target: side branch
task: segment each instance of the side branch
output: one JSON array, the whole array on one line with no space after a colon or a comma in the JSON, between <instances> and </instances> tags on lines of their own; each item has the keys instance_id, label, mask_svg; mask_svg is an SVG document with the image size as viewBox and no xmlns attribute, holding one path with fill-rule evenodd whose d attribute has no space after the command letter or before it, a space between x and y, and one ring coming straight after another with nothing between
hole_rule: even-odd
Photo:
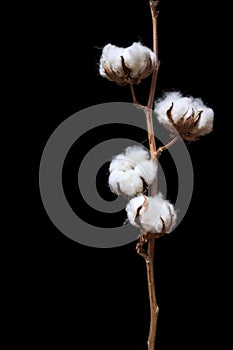
<instances>
[{"instance_id":1,"label":"side branch","mask_svg":"<svg viewBox=\"0 0 233 350\"><path fill-rule=\"evenodd\" d=\"M179 136L177 136L173 138L170 142L163 146L159 147L154 156L154 157L159 158L159 157L164 150L166 150L172 146L179 138Z\"/></svg>"}]
</instances>

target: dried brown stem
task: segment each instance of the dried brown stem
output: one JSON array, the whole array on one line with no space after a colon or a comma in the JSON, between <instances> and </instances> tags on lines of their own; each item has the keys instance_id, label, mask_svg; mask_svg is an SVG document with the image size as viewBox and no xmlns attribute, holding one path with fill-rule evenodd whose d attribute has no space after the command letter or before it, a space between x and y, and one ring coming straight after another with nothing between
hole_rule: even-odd
<instances>
[{"instance_id":1,"label":"dried brown stem","mask_svg":"<svg viewBox=\"0 0 233 350\"><path fill-rule=\"evenodd\" d=\"M155 235L153 236L146 232L142 232L140 239L136 246L137 253L143 257L146 261L147 275L149 297L150 307L150 327L148 339L147 343L148 345L148 350L154 350L155 346L155 342L156 336L159 308L157 302L155 291L154 270L154 257ZM133 103L139 106L144 111L146 118L147 129L149 146L150 150L151 157L154 161L157 157L156 146L153 123L152 114L153 103L154 99L157 79L158 71L160 63L158 59L157 25L157 18L158 14L157 7L159 1L150 1L150 6L152 19L153 31L153 50L156 55L157 59L157 64L152 74L151 82L147 106L143 106L138 103L135 94L134 88L132 84L130 84L131 93L132 95ZM157 191L157 180L155 180L151 187L151 195L154 196ZM146 252L144 249L144 243L148 243ZM164 150L160 147L159 151L160 153Z\"/></svg>"},{"instance_id":2,"label":"dried brown stem","mask_svg":"<svg viewBox=\"0 0 233 350\"><path fill-rule=\"evenodd\" d=\"M154 255L155 237L151 236L148 240L147 252L146 250L145 254L141 245L138 253L144 257L146 262L147 274L148 287L150 307L150 327L148 339L147 343L148 345L148 350L155 350L155 343L157 327L159 308L157 302L155 290L154 271ZM152 114L152 110L155 92L157 78L159 66L158 53L157 30L157 19L158 13L157 9L158 1L150 1L150 6L152 18L153 32L153 50L157 57L157 65L155 69L152 74L151 83L148 101L147 106L144 110L146 117L147 128L148 136L148 140L152 159L155 159L156 155L156 144L155 140L153 123ZM151 187L151 195L154 196L157 191L157 180L155 180Z\"/></svg>"},{"instance_id":3,"label":"dried brown stem","mask_svg":"<svg viewBox=\"0 0 233 350\"><path fill-rule=\"evenodd\" d=\"M155 159L156 151L156 145L154 131L152 115L152 110L148 108L147 107L144 111L146 118L147 127L148 139L150 151L152 159Z\"/></svg>"},{"instance_id":4,"label":"dried brown stem","mask_svg":"<svg viewBox=\"0 0 233 350\"><path fill-rule=\"evenodd\" d=\"M150 329L147 343L148 345L148 350L154 350L155 348L155 342L157 327L157 325L159 309L156 298L155 290L154 271L154 252L155 238L151 238L148 243L147 256L146 262L147 272L147 277L149 294L150 306Z\"/></svg>"},{"instance_id":5,"label":"dried brown stem","mask_svg":"<svg viewBox=\"0 0 233 350\"><path fill-rule=\"evenodd\" d=\"M152 19L153 31L153 50L156 55L157 60L157 64L155 69L152 74L151 85L148 101L147 107L151 109L152 109L154 98L156 86L158 71L160 64L158 57L158 44L157 25L157 21L158 13L157 8L159 1L150 1L150 6Z\"/></svg>"},{"instance_id":6,"label":"dried brown stem","mask_svg":"<svg viewBox=\"0 0 233 350\"><path fill-rule=\"evenodd\" d=\"M157 151L156 152L155 157L158 158L164 150L166 150L172 146L172 145L181 137L177 136L173 138L170 142L163 146L159 147Z\"/></svg>"},{"instance_id":7,"label":"dried brown stem","mask_svg":"<svg viewBox=\"0 0 233 350\"><path fill-rule=\"evenodd\" d=\"M153 103L154 99L157 79L159 66L160 64L158 58L158 44L157 25L157 21L158 13L157 8L159 1L150 1L150 6L152 19L153 39L153 50L156 55L157 59L157 64L155 69L152 74L151 83L148 101L147 105L147 109L145 111L147 123L148 138L150 150L151 155L152 159L155 159L156 153L156 144L155 140L153 123L152 114ZM156 194L157 190L157 179L155 179L155 180L151 187L151 195L153 196Z\"/></svg>"},{"instance_id":8,"label":"dried brown stem","mask_svg":"<svg viewBox=\"0 0 233 350\"><path fill-rule=\"evenodd\" d=\"M132 94L133 103L135 104L139 104L137 101L135 93L133 84L132 83L128 84L130 85L131 94Z\"/></svg>"}]
</instances>

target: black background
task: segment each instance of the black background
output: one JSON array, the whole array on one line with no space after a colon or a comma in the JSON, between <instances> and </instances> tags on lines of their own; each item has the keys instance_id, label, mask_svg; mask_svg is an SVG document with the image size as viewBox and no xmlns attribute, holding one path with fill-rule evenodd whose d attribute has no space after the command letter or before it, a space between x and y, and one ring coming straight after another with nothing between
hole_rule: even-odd
<instances>
[{"instance_id":1,"label":"black background","mask_svg":"<svg viewBox=\"0 0 233 350\"><path fill-rule=\"evenodd\" d=\"M224 112L222 87L224 77L218 67L223 64L223 43L219 38L221 32L216 20L221 15L211 1L199 2L161 0L159 7L158 29L159 58L161 63L158 76L156 97L166 89L175 89L199 98L215 110L214 131L188 146L193 163L195 180L192 201L185 217L179 226L172 234L157 240L155 252L155 276L157 297L160 310L156 342L158 350L203 348L224 340L219 330L224 309L219 299L225 289L224 271L226 263L224 239L220 238L223 223L222 206L225 183L223 184L224 165L218 161L223 138L223 126L227 116ZM57 230L46 214L40 198L39 188L36 188L36 218L31 224L32 233L28 240L30 258L27 266L29 287L25 295L28 308L27 317L29 325L26 332L32 335L30 342L34 349L33 344L57 348L58 344L65 349L147 349L146 342L149 329L149 309L145 265L144 261L135 251L135 242L117 248L101 249L84 246L73 241ZM33 128L38 137L36 149L38 162L34 164L37 178L41 154L48 139L57 126L72 114L92 105L108 102L131 102L129 87L121 87L100 77L98 73L98 64L102 47L109 42L119 46L128 46L139 40L148 47L152 46L152 30L149 3L145 0L135 2L120 0L116 2L103 1L80 4L56 3L52 6L39 4L29 10L32 32L29 42L35 59L31 72L31 79L36 86L34 92L34 115ZM143 103L146 99L150 79L135 88Z\"/></svg>"}]
</instances>

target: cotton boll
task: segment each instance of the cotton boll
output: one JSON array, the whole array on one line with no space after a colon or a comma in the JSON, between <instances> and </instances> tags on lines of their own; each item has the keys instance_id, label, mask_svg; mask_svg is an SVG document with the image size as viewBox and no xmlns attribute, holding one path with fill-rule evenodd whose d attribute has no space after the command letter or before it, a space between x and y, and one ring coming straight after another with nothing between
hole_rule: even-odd
<instances>
[{"instance_id":1,"label":"cotton boll","mask_svg":"<svg viewBox=\"0 0 233 350\"><path fill-rule=\"evenodd\" d=\"M113 70L116 74L120 75L119 76L123 74L123 72L121 62L121 56L124 49L111 44L108 44L103 48L102 53L100 60L99 72L101 76L106 77L104 78L109 78L104 67L105 65L108 69L109 70Z\"/></svg>"},{"instance_id":2,"label":"cotton boll","mask_svg":"<svg viewBox=\"0 0 233 350\"><path fill-rule=\"evenodd\" d=\"M136 217L140 223L140 226L147 232L161 234L164 228L166 233L170 233L174 228L176 224L177 216L176 212L173 205L167 200L165 200L162 194L158 193L155 197L150 197L142 196L144 199L143 205L142 202L141 196L139 196L130 200L126 208L127 215L130 223L135 226L139 226L135 221Z\"/></svg>"},{"instance_id":3,"label":"cotton boll","mask_svg":"<svg viewBox=\"0 0 233 350\"><path fill-rule=\"evenodd\" d=\"M118 85L125 85L129 83L133 84L137 84L143 79L150 75L155 68L157 61L155 53L151 50L140 43L134 43L129 47L125 48L116 46L111 44L107 44L103 49L101 54L99 68L99 72L102 77L106 78L111 81L115 81Z\"/></svg>"},{"instance_id":4,"label":"cotton boll","mask_svg":"<svg viewBox=\"0 0 233 350\"><path fill-rule=\"evenodd\" d=\"M147 160L140 162L134 169L137 174L141 177L142 177L146 184L151 185L154 180L157 174L158 168L157 161L156 163L152 160Z\"/></svg>"},{"instance_id":5,"label":"cotton boll","mask_svg":"<svg viewBox=\"0 0 233 350\"><path fill-rule=\"evenodd\" d=\"M157 196L153 198L149 197L148 200L148 207L146 211L144 211L140 217L140 223L147 233L148 232L158 233L162 231L163 225L162 221L160 218L162 214L162 210L164 205L164 202L161 196L162 195L157 195Z\"/></svg>"},{"instance_id":6,"label":"cotton boll","mask_svg":"<svg viewBox=\"0 0 233 350\"><path fill-rule=\"evenodd\" d=\"M127 196L131 197L143 192L145 183L147 184L151 184L156 174L157 170L157 166L151 161L149 161L149 152L144 147L140 146L130 146L126 148L125 152L118 155L114 157L110 164L109 169L110 172L109 181L110 190L118 195L123 194Z\"/></svg>"},{"instance_id":7,"label":"cotton boll","mask_svg":"<svg viewBox=\"0 0 233 350\"><path fill-rule=\"evenodd\" d=\"M126 207L126 211L129 222L134 226L139 227L139 226L135 221L136 217L138 213L138 210L141 209L145 201L146 196L142 195L138 195L138 196L131 199L128 203Z\"/></svg>"},{"instance_id":8,"label":"cotton boll","mask_svg":"<svg viewBox=\"0 0 233 350\"><path fill-rule=\"evenodd\" d=\"M162 124L171 131L171 134L175 134L174 129L179 133L182 138L190 142L197 140L199 136L207 134L212 131L213 127L213 123L214 113L212 109L204 105L203 101L199 98L188 97L184 97L179 93L175 93L173 92L165 94L163 98L156 101L155 104L155 112L160 123Z\"/></svg>"},{"instance_id":9,"label":"cotton boll","mask_svg":"<svg viewBox=\"0 0 233 350\"><path fill-rule=\"evenodd\" d=\"M139 42L138 43L134 42L130 47L126 48L123 55L124 59L124 61L127 66L131 71L130 74L131 78L135 80L135 82L147 77L155 67L157 61L156 59L156 55L151 50L144 46Z\"/></svg>"},{"instance_id":10,"label":"cotton boll","mask_svg":"<svg viewBox=\"0 0 233 350\"><path fill-rule=\"evenodd\" d=\"M108 80L117 82L120 85L125 85L128 83L124 81L125 74L124 71L122 64L122 57L124 50L124 48L115 46L116 45L108 44L104 46L100 60L99 68L99 72L101 76L108 79Z\"/></svg>"},{"instance_id":11,"label":"cotton boll","mask_svg":"<svg viewBox=\"0 0 233 350\"><path fill-rule=\"evenodd\" d=\"M109 69L110 70L111 69L120 76L123 72L121 62L121 56L124 50L124 48L118 47L114 45L110 44L107 44L103 49L102 54L100 60L100 66L99 70L101 75L105 77L106 73L104 69L104 63Z\"/></svg>"},{"instance_id":12,"label":"cotton boll","mask_svg":"<svg viewBox=\"0 0 233 350\"><path fill-rule=\"evenodd\" d=\"M165 227L166 233L170 233L174 227L176 223L177 215L172 204L168 201L164 199L161 192L154 197L148 197L148 206L146 210L141 214L140 222L142 226L146 232L159 233L163 230L163 224Z\"/></svg>"},{"instance_id":13,"label":"cotton boll","mask_svg":"<svg viewBox=\"0 0 233 350\"><path fill-rule=\"evenodd\" d=\"M154 109L159 121L163 124L170 126L172 125L172 123L168 117L167 113L169 109L171 109L172 117L173 121L176 123L182 118L187 119L192 113L192 106L193 98L189 97L183 97L180 92L173 92L169 93L167 92L164 96L164 98L159 100L158 101L155 105Z\"/></svg>"}]
</instances>

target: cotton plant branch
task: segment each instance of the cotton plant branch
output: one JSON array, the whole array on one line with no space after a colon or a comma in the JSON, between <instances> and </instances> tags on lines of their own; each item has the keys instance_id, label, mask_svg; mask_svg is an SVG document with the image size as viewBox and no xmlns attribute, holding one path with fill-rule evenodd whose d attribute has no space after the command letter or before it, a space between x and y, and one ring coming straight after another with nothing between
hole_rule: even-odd
<instances>
[{"instance_id":1,"label":"cotton plant branch","mask_svg":"<svg viewBox=\"0 0 233 350\"><path fill-rule=\"evenodd\" d=\"M155 157L158 158L159 158L159 157L162 153L163 151L168 149L169 148L178 140L179 140L180 136L178 135L176 136L169 142L165 145L158 148L158 150L156 152Z\"/></svg>"},{"instance_id":2,"label":"cotton plant branch","mask_svg":"<svg viewBox=\"0 0 233 350\"><path fill-rule=\"evenodd\" d=\"M154 260L155 238L152 234L151 238L147 233L143 233L140 240L141 244L145 238L141 238L147 235L149 240L148 242L147 253L143 256L145 260L146 264L147 272L147 279L149 295L150 309L150 325L149 334L147 342L148 346L148 350L154 350L157 327L159 308L157 301L155 289L154 270ZM158 46L157 23L157 19L158 13L157 9L158 1L150 1L150 6L152 18L153 32L153 50L156 55L157 59L157 64L152 74L150 91L147 105L148 109L145 110L146 119L147 123L148 139L152 160L157 155L152 116L152 110L154 99L157 79L159 67L158 54ZM157 178L154 179L151 190L151 196L155 195L157 191ZM136 248L138 252L138 244Z\"/></svg>"},{"instance_id":3,"label":"cotton plant branch","mask_svg":"<svg viewBox=\"0 0 233 350\"><path fill-rule=\"evenodd\" d=\"M148 345L148 350L154 350L156 334L159 309L156 297L154 275L154 257L155 235L145 231L142 229L139 241L136 246L137 252L145 259L147 271L147 277L149 297L150 307L150 329L147 343ZM150 1L150 6L152 19L153 37L153 51L157 59L155 66L152 73L151 82L147 106L142 106L137 100L133 83L129 84L132 96L133 103L141 107L145 113L146 119L149 146L152 161L155 161L158 154L156 151L156 145L154 131L153 121L152 117L153 113L152 109L154 100L157 79L160 62L158 60L158 49L157 26L157 19L158 13L157 8L159 1ZM154 196L157 191L157 178L155 178L151 186L151 195ZM159 236L165 233L164 225L163 229ZM144 251L144 245L147 244L147 251ZM160 148L159 155L165 148ZM123 69L125 74L125 61ZM130 76L130 70L126 73ZM112 78L110 72L110 76L108 72L108 77ZM119 183L118 188L119 190Z\"/></svg>"},{"instance_id":4,"label":"cotton plant branch","mask_svg":"<svg viewBox=\"0 0 233 350\"><path fill-rule=\"evenodd\" d=\"M157 301L155 289L154 270L154 258L155 240L156 238L154 234L150 234L150 232L142 232L139 241L136 246L137 252L145 259L147 271L147 278L149 295L150 309L150 329L147 343L148 345L148 350L154 350L156 336L159 308ZM160 148L156 152L156 145L154 131L153 121L152 117L153 113L152 109L154 100L158 72L160 63L158 59L158 46L157 23L158 12L157 8L159 1L150 1L150 6L152 19L153 33L153 51L157 58L157 63L155 68L152 73L151 83L148 101L146 108L143 108L146 118L149 145L151 156L153 160L159 156L163 151L171 146L177 140L177 136L168 144ZM151 195L155 197L157 190L157 179L156 177L151 187ZM130 84L131 91L134 103L138 104L136 99L134 90L132 85ZM142 248L147 243L147 252ZM159 235L160 236L165 233L164 229Z\"/></svg>"},{"instance_id":5,"label":"cotton plant branch","mask_svg":"<svg viewBox=\"0 0 233 350\"><path fill-rule=\"evenodd\" d=\"M149 1L152 19L153 39L153 50L146 47L139 42L135 42L129 47L125 48L107 44L103 49L100 61L99 72L102 77L115 82L120 86L129 85L132 97L133 103L145 113L149 147L149 152L142 147L138 146L127 147L125 151L112 158L109 170L109 187L113 193L124 196L128 201L126 208L127 217L129 222L140 231L136 245L136 252L146 260L147 277L150 308L150 328L147 342L148 350L155 350L156 337L159 309L156 297L154 273L154 260L155 240L165 234L171 233L175 227L177 218L177 213L172 203L164 198L157 187L158 160L163 151L168 149L181 138L189 142L197 141L199 137L212 132L214 113L212 109L205 105L201 99L182 95L179 91L165 92L161 97L154 101L159 67L158 50L157 19L159 13L157 7L160 1ZM154 116L166 128L171 137L171 141L157 149L156 144L153 121ZM134 86L151 75L151 83L146 107L137 101Z\"/></svg>"}]
</instances>

